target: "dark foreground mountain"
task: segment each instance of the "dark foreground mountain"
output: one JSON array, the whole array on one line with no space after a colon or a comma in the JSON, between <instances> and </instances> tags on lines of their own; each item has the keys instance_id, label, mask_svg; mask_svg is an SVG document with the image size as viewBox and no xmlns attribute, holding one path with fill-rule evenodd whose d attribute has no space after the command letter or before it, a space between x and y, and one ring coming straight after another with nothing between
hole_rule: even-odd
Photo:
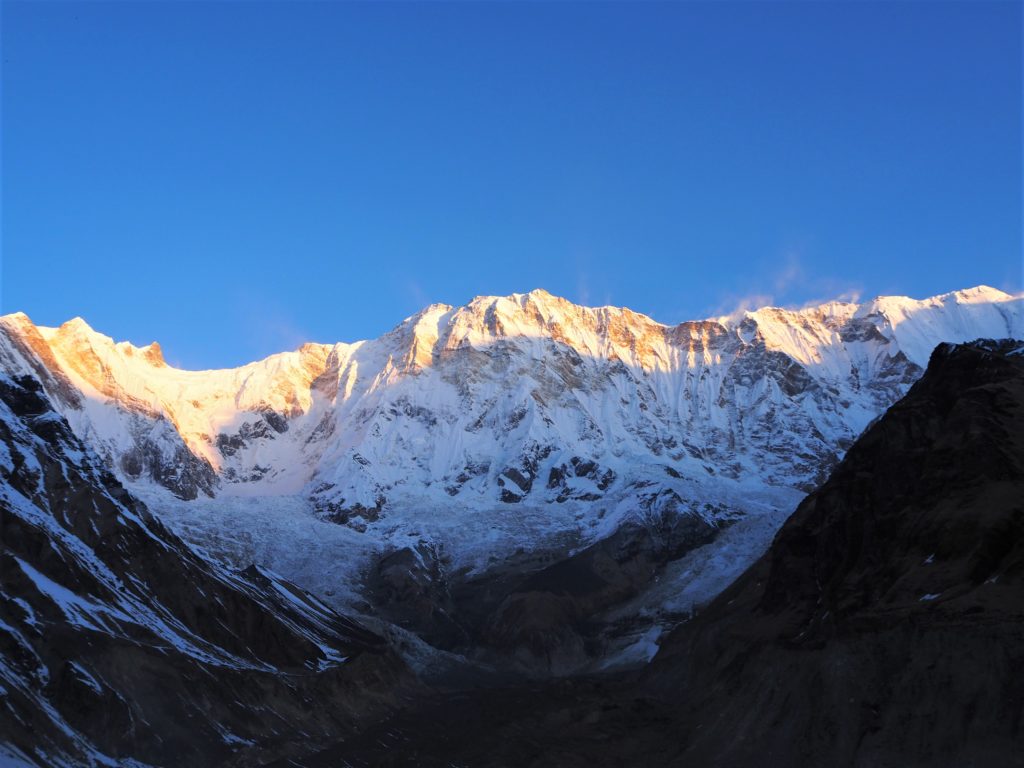
<instances>
[{"instance_id":1,"label":"dark foreground mountain","mask_svg":"<svg viewBox=\"0 0 1024 768\"><path fill-rule=\"evenodd\" d=\"M409 680L405 668L378 637L277 576L255 567L240 573L215 565L181 542L134 499L75 436L33 378L0 376L0 765L79 766L250 765L346 735L393 707Z\"/></svg>"},{"instance_id":2,"label":"dark foreground mountain","mask_svg":"<svg viewBox=\"0 0 1024 768\"><path fill-rule=\"evenodd\" d=\"M1024 537L1024 342L983 342L938 346L922 379L858 440L828 481L799 506L764 556L706 609L669 636L642 679L580 681L447 695L395 716L359 737L298 763L305 766L359 765L582 766L1007 766L1024 764Z\"/></svg>"},{"instance_id":3,"label":"dark foreground mountain","mask_svg":"<svg viewBox=\"0 0 1024 768\"><path fill-rule=\"evenodd\" d=\"M980 342L968 345L941 345L934 351L926 375L858 441L826 484L799 506L764 557L693 622L669 637L647 678L656 690L679 699L677 723L681 762L694 765L847 765L872 766L1024 764L1024 528L1024 343Z\"/></svg>"}]
</instances>

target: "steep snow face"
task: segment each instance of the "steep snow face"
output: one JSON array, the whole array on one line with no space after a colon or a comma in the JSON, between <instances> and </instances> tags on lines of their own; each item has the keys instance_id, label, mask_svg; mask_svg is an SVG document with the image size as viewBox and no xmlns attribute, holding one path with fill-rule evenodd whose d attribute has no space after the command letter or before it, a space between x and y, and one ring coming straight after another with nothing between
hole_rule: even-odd
<instances>
[{"instance_id":1,"label":"steep snow face","mask_svg":"<svg viewBox=\"0 0 1024 768\"><path fill-rule=\"evenodd\" d=\"M7 344L17 348L80 437L98 449L125 482L162 485L184 499L199 495L304 496L327 518L358 528L387 526L399 516L443 509L465 522L469 513L519 504L517 517L551 520L556 528L573 527L582 515L611 516L591 527L596 536L618 518L614 510L677 507L694 498L715 500L756 488L812 489L867 424L907 391L938 342L1024 335L1024 299L982 287L922 300L886 296L859 305L836 302L797 311L771 308L668 327L627 309L581 307L542 291L476 299L462 308L433 304L377 340L347 344L310 344L237 369L187 372L166 365L157 344L141 348L100 335L77 318L56 329L35 327L23 314L1 318Z\"/></svg>"}]
</instances>

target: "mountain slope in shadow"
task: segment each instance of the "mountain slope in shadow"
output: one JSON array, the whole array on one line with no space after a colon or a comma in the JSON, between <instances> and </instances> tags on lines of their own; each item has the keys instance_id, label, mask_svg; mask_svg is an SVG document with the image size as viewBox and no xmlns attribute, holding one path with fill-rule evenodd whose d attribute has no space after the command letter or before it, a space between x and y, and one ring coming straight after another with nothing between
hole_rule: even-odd
<instances>
[{"instance_id":1,"label":"mountain slope in shadow","mask_svg":"<svg viewBox=\"0 0 1024 768\"><path fill-rule=\"evenodd\" d=\"M675 765L682 766L1008 766L1024 764L1024 493L1024 343L1016 340L938 346L922 379L857 441L826 483L802 502L764 555L705 610L672 633L642 677L591 679L450 694L399 714L357 738L290 765L331 766L343 759L352 765L593 766Z\"/></svg>"},{"instance_id":2,"label":"mountain slope in shadow","mask_svg":"<svg viewBox=\"0 0 1024 768\"><path fill-rule=\"evenodd\" d=\"M286 581L255 566L238 573L214 563L173 535L137 501L75 436L34 378L0 374L0 765L41 766L250 765L338 738L385 714L410 684L411 676L383 640Z\"/></svg>"},{"instance_id":3,"label":"mountain slope in shadow","mask_svg":"<svg viewBox=\"0 0 1024 768\"><path fill-rule=\"evenodd\" d=\"M1024 590L1024 343L984 342L937 347L924 377L860 438L828 481L800 505L763 557L700 616L668 638L647 676L655 691L679 696L680 763L696 765L871 765L1020 765L1024 738Z\"/></svg>"}]
</instances>

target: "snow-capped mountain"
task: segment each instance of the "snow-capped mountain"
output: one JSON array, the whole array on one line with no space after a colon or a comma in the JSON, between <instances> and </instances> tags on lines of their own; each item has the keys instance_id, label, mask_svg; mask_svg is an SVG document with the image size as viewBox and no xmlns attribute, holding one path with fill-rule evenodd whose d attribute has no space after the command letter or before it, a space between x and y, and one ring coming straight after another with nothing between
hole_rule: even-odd
<instances>
[{"instance_id":1,"label":"snow-capped mountain","mask_svg":"<svg viewBox=\"0 0 1024 768\"><path fill-rule=\"evenodd\" d=\"M7 335L57 398L77 433L98 448L125 481L151 480L181 496L313 494L325 509L367 519L404 500L458 501L473 504L594 500L642 476L763 476L767 482L809 488L860 431L908 388L937 342L1022 335L1022 299L985 287L919 301L887 296L864 304L832 303L797 311L768 308L731 317L666 326L626 309L580 307L541 291L506 297L482 297L461 308L433 304L375 341L304 346L237 369L189 372L166 366L158 343L141 348L103 336L77 318L55 329L36 327L20 313L1 319Z\"/></svg>"},{"instance_id":2,"label":"snow-capped mountain","mask_svg":"<svg viewBox=\"0 0 1024 768\"><path fill-rule=\"evenodd\" d=\"M757 556L802 494L817 486L865 427L908 390L937 343L1024 336L1024 298L982 286L923 300L885 296L861 304L834 302L795 311L773 308L669 326L626 309L581 307L542 291L476 299L461 308L433 304L374 341L308 345L233 370L187 371L168 366L157 343L141 348L107 338L77 318L57 328L37 327L22 313L0 318L4 368L36 377L79 437L103 456L114 472L184 535L233 560L262 559L303 586L329 596L346 573L393 549L408 549L427 572L483 572L502 562L549 550L565 556L601 541L631 522L661 535L681 517L708 529L711 538L686 536L691 545L704 545L699 563L689 562L675 592L697 602L711 596ZM294 550L296 536L319 548L319 559Z\"/></svg>"}]
</instances>

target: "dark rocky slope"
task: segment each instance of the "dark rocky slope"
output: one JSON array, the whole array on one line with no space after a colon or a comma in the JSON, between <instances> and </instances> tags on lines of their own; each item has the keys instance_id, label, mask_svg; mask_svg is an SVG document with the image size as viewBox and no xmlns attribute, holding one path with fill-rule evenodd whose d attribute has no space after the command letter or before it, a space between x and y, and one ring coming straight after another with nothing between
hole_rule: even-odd
<instances>
[{"instance_id":1,"label":"dark rocky slope","mask_svg":"<svg viewBox=\"0 0 1024 768\"><path fill-rule=\"evenodd\" d=\"M567 680L552 684L450 694L403 712L357 738L298 763L305 766L353 765L582 766L1001 766L1024 765L1024 503L1024 342L982 342L937 347L924 378L860 438L827 482L801 504L761 559L695 618L675 630L641 679Z\"/></svg>"},{"instance_id":2,"label":"dark rocky slope","mask_svg":"<svg viewBox=\"0 0 1024 768\"><path fill-rule=\"evenodd\" d=\"M410 682L404 667L379 638L278 577L254 567L240 573L219 567L182 543L133 498L72 433L34 378L0 375L0 749L0 765L246 765L311 748L363 727L393 706Z\"/></svg>"},{"instance_id":3,"label":"dark rocky slope","mask_svg":"<svg viewBox=\"0 0 1024 768\"><path fill-rule=\"evenodd\" d=\"M719 529L696 514L673 510L660 515L649 514L642 522L627 522L612 535L566 556L564 551L523 552L478 574L446 573L444 558L428 546L398 550L384 555L369 576L367 595L378 615L413 632L436 647L456 653L512 678L525 676L537 679L571 675L608 657L614 629L623 632L632 629L630 616L623 626L610 627L603 614L639 594L673 560L714 539Z\"/></svg>"},{"instance_id":4,"label":"dark rocky slope","mask_svg":"<svg viewBox=\"0 0 1024 768\"><path fill-rule=\"evenodd\" d=\"M678 697L679 762L696 765L840 765L863 766L1012 765L1024 761L1024 568L1024 346L1018 341L938 346L925 376L858 441L826 484L799 506L764 556L697 619L670 636L647 676L656 690Z\"/></svg>"}]
</instances>

